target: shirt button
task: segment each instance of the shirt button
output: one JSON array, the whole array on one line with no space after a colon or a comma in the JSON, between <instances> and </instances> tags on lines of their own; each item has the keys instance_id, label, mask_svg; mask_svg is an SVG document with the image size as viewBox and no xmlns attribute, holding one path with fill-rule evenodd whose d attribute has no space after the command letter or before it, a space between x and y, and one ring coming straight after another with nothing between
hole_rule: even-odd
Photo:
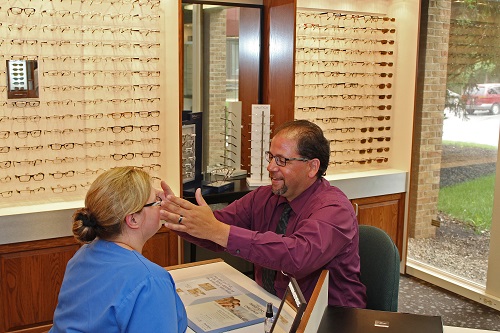
<instances>
[{"instance_id":1,"label":"shirt button","mask_svg":"<svg viewBox=\"0 0 500 333\"><path fill-rule=\"evenodd\" d=\"M238 248L236 251L236 254L240 254L240 250Z\"/></svg>"}]
</instances>

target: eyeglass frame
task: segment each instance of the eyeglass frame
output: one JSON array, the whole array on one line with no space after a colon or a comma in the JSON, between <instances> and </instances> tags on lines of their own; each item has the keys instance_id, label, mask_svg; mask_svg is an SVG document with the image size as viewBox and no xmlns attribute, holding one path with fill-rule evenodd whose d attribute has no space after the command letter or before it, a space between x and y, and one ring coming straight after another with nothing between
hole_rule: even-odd
<instances>
[{"instance_id":1,"label":"eyeglass frame","mask_svg":"<svg viewBox=\"0 0 500 333\"><path fill-rule=\"evenodd\" d=\"M142 208L149 207L161 206L162 202L161 198L160 200L145 204ZM158 197L157 199L159 199Z\"/></svg>"},{"instance_id":2,"label":"eyeglass frame","mask_svg":"<svg viewBox=\"0 0 500 333\"><path fill-rule=\"evenodd\" d=\"M311 160L307 158L288 158L281 156L277 156L273 155L270 151L266 151L265 153L265 157L268 162L271 163L271 161L273 158L276 164L277 165L281 167L285 167L287 162L290 161L301 161L306 162Z\"/></svg>"}]
</instances>

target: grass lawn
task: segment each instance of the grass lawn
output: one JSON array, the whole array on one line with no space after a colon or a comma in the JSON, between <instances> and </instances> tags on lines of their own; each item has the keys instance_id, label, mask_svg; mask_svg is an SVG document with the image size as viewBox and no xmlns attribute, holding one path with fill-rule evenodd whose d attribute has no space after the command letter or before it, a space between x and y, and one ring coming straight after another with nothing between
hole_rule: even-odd
<instances>
[{"instance_id":1,"label":"grass lawn","mask_svg":"<svg viewBox=\"0 0 500 333\"><path fill-rule=\"evenodd\" d=\"M495 185L495 173L469 181L440 189L438 203L438 210L466 223L470 224L477 232L484 230L490 230L492 219L493 198ZM470 143L443 141L442 145L452 145L456 147L470 147L497 150L497 147L486 145Z\"/></svg>"},{"instance_id":2,"label":"grass lawn","mask_svg":"<svg viewBox=\"0 0 500 333\"><path fill-rule=\"evenodd\" d=\"M455 185L442 188L439 193L438 206L439 210L459 220L464 221L474 227L475 231L489 230L491 226L494 188L495 184L495 173L487 176L482 177Z\"/></svg>"},{"instance_id":3,"label":"grass lawn","mask_svg":"<svg viewBox=\"0 0 500 333\"><path fill-rule=\"evenodd\" d=\"M486 149L497 150L497 147L489 145L473 143L469 143L463 142L453 141L443 140L442 143L442 145L451 145L457 147L469 147L482 148Z\"/></svg>"}]
</instances>

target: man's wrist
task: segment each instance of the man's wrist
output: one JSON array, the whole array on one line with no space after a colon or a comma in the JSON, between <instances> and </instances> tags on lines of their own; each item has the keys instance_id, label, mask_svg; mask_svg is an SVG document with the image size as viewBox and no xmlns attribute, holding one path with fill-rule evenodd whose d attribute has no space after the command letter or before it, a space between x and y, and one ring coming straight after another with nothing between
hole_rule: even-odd
<instances>
[{"instance_id":1,"label":"man's wrist","mask_svg":"<svg viewBox=\"0 0 500 333\"><path fill-rule=\"evenodd\" d=\"M210 240L220 245L225 248L227 247L228 240L230 231L230 225L220 222L220 223L217 229L214 233L211 238L213 238Z\"/></svg>"}]
</instances>

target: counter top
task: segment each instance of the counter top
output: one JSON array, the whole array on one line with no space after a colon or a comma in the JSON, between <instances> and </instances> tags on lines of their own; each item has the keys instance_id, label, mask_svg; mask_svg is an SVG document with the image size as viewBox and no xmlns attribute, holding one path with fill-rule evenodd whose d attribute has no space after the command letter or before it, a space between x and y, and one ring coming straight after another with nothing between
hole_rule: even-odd
<instances>
[{"instance_id":1,"label":"counter top","mask_svg":"<svg viewBox=\"0 0 500 333\"><path fill-rule=\"evenodd\" d=\"M349 199L355 199L398 193L402 193L407 191L407 186L408 172L396 169L381 169L379 170L374 170L339 174L329 175L325 177L331 184L341 189Z\"/></svg>"},{"instance_id":2,"label":"counter top","mask_svg":"<svg viewBox=\"0 0 500 333\"><path fill-rule=\"evenodd\" d=\"M71 225L72 215L77 208L83 207L83 200L75 201L51 203L9 208L0 208L0 245L61 237L72 236ZM338 187L351 199L406 192L407 188L407 171L392 169L382 169L360 172L329 175L325 177L331 184ZM253 189L244 185L245 180L237 180L244 183L241 187L234 187L240 191L246 193ZM227 197L229 193L224 193L223 196ZM211 197L211 201L216 199Z\"/></svg>"},{"instance_id":3,"label":"counter top","mask_svg":"<svg viewBox=\"0 0 500 333\"><path fill-rule=\"evenodd\" d=\"M0 234L0 245L61 237L72 236L72 217L76 209L84 206L83 200L74 202L54 203L21 207L0 209L0 230L3 230Z\"/></svg>"}]
</instances>

